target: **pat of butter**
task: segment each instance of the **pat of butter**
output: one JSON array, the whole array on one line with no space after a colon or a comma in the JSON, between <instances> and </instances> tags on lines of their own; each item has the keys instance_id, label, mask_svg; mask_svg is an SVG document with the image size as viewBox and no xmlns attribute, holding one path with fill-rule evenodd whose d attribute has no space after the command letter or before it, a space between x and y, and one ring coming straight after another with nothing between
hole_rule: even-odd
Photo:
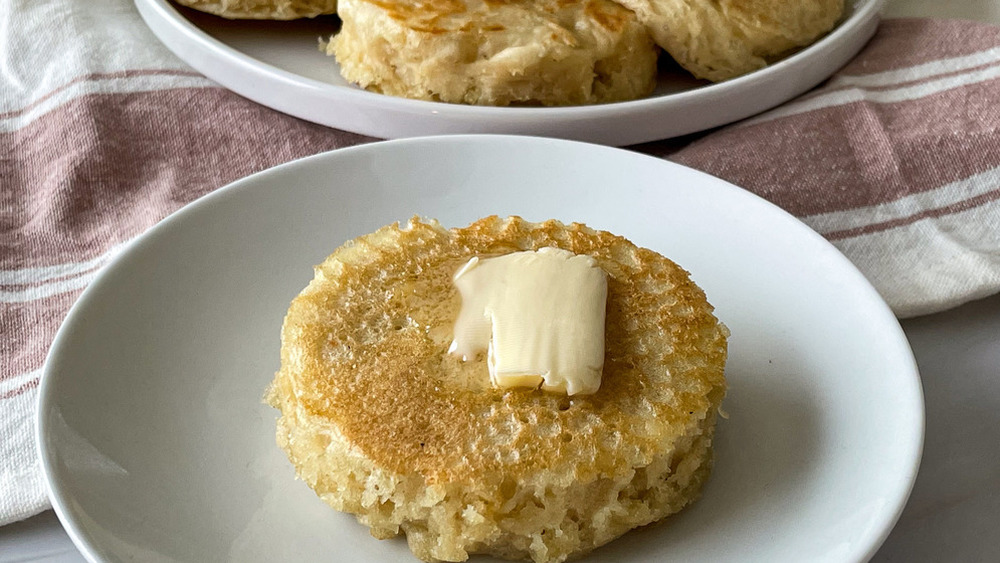
<instances>
[{"instance_id":1,"label":"pat of butter","mask_svg":"<svg viewBox=\"0 0 1000 563\"><path fill-rule=\"evenodd\" d=\"M544 248L537 251L526 251L485 259L473 258L454 275L454 282L461 295L462 303L449 352L460 355L465 360L485 350L491 381L498 387L537 387L570 395L595 393L600 386L604 359L604 339L607 286L606 275L593 258L556 248Z\"/></svg>"}]
</instances>

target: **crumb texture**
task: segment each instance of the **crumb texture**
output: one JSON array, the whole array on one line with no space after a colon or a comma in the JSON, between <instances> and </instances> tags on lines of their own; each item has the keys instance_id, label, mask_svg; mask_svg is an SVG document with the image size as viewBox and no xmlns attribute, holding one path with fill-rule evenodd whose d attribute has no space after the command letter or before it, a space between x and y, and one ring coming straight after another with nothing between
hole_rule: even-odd
<instances>
[{"instance_id":1,"label":"crumb texture","mask_svg":"<svg viewBox=\"0 0 1000 563\"><path fill-rule=\"evenodd\" d=\"M332 507L355 514L380 539L404 533L413 552L423 560L464 561L472 552L547 563L583 554L629 531L680 510L697 496L711 466L711 443L717 410L723 398L727 331L687 272L669 260L615 235L578 224L530 223L517 218L488 217L465 228L448 230L436 223L413 220L402 229L396 224L346 243L316 268L315 278L292 303L282 330L282 366L268 392L267 401L281 411L276 437L303 479ZM492 388L484 357L464 363L447 353L460 301L450 277L469 257L497 255L552 246L592 256L609 275L603 384L597 394L570 397L538 390Z\"/></svg>"}]
</instances>

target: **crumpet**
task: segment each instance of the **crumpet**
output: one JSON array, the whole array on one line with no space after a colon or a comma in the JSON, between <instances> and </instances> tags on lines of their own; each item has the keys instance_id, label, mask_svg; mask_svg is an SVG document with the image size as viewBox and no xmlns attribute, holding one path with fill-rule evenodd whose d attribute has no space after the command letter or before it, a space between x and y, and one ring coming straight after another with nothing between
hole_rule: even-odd
<instances>
[{"instance_id":1,"label":"crumpet","mask_svg":"<svg viewBox=\"0 0 1000 563\"><path fill-rule=\"evenodd\" d=\"M688 274L670 260L618 236L579 225L489 217L459 230L413 220L403 228L393 225L346 243L316 268L314 279L291 304L282 330L281 367L267 393L267 401L281 411L276 436L300 476L331 507L354 514L379 539L405 534L412 551L423 560L464 561L472 552L555 563L585 553L629 531L680 510L696 498L709 473L716 414L725 393L724 369L728 333ZM460 359L447 352L461 301L451 277L472 256L488 257L553 246L592 257L608 275L603 379L596 394L572 396L526 388L505 389L492 387L485 358Z\"/></svg>"}]
</instances>

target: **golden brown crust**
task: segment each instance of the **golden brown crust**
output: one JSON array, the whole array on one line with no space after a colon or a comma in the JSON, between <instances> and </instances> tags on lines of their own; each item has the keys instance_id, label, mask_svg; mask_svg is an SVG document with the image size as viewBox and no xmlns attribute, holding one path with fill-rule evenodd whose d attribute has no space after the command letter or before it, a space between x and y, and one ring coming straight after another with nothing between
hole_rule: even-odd
<instances>
[{"instance_id":1,"label":"golden brown crust","mask_svg":"<svg viewBox=\"0 0 1000 563\"><path fill-rule=\"evenodd\" d=\"M379 465L399 473L417 472L428 482L475 481L481 474L502 471L514 476L581 459L593 460L580 471L614 473L639 463L664 446L665 436L686 434L690 425L705 418L723 394L726 338L702 292L674 262L609 233L551 221L535 225L521 220L490 217L462 229L447 231L437 225L412 222L406 231L391 226L351 242L318 266L316 279L292 303L283 329L283 366L278 378L291 380L298 401L310 413L330 419L351 442ZM593 256L609 275L605 368L601 390L594 395L570 398L540 391L506 390L490 388L484 362L462 363L446 353L458 298L450 277L467 258L543 247L554 246ZM536 432L512 433L508 427L510 419L529 421Z\"/></svg>"},{"instance_id":2,"label":"golden brown crust","mask_svg":"<svg viewBox=\"0 0 1000 563\"><path fill-rule=\"evenodd\" d=\"M415 31L431 33L444 33L461 29L470 22L466 21L460 22L456 26L445 20L451 17L467 13L467 8L465 2L461 0L435 0L427 2L415 2L404 0L362 0L384 10L386 16L406 27Z\"/></svg>"},{"instance_id":3,"label":"golden brown crust","mask_svg":"<svg viewBox=\"0 0 1000 563\"><path fill-rule=\"evenodd\" d=\"M432 0L421 2L409 0L362 0L383 10L386 16L406 27L416 31L434 33L445 33L466 30L476 25L481 18L502 18L500 9L511 6L523 5L551 17L551 21L558 21L561 27L570 22L564 20L572 15L578 17L581 13L585 19L594 21L611 32L621 32L629 22L629 11L612 2L598 0L481 0L481 4L472 0L473 6L470 11L469 0ZM504 24L497 23L486 25L497 32L506 28Z\"/></svg>"}]
</instances>

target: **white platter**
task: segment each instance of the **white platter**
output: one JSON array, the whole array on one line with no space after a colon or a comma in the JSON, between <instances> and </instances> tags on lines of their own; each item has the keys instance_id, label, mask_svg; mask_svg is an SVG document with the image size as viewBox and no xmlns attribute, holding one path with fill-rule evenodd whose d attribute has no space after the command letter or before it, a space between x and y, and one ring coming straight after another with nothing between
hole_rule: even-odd
<instances>
[{"instance_id":1,"label":"white platter","mask_svg":"<svg viewBox=\"0 0 1000 563\"><path fill-rule=\"evenodd\" d=\"M56 512L81 550L92 561L413 561L402 540L378 542L350 517L331 511L299 480L273 440L275 413L259 399L279 364L279 331L288 303L312 277L312 267L344 241L418 213L457 227L489 214L581 221L622 235L671 257L690 271L732 331L726 420L719 422L716 468L700 502L661 525L633 532L593 554L586 561L862 561L872 555L890 530L904 504L916 474L923 437L923 402L915 362L897 321L862 275L824 239L778 208L728 183L673 163L617 149L551 139L493 136L421 138L365 145L314 156L248 177L187 206L132 243L84 292L55 338L41 381L38 431L41 455Z\"/></svg>"},{"instance_id":2,"label":"white platter","mask_svg":"<svg viewBox=\"0 0 1000 563\"><path fill-rule=\"evenodd\" d=\"M678 70L661 72L659 86L651 97L634 101L593 106L558 108L503 108L466 106L396 98L358 89L341 78L335 61L318 51L317 39L327 38L339 28L334 17L294 22L262 22L230 21L178 7L167 0L135 0L141 15L159 39L190 66L240 95L277 110L315 123L380 138L466 133L501 133L558 137L619 146L679 136L736 121L769 109L810 89L848 62L874 34L883 0L848 0L847 16L838 27L815 44L767 68L721 84L701 82Z\"/></svg>"}]
</instances>

